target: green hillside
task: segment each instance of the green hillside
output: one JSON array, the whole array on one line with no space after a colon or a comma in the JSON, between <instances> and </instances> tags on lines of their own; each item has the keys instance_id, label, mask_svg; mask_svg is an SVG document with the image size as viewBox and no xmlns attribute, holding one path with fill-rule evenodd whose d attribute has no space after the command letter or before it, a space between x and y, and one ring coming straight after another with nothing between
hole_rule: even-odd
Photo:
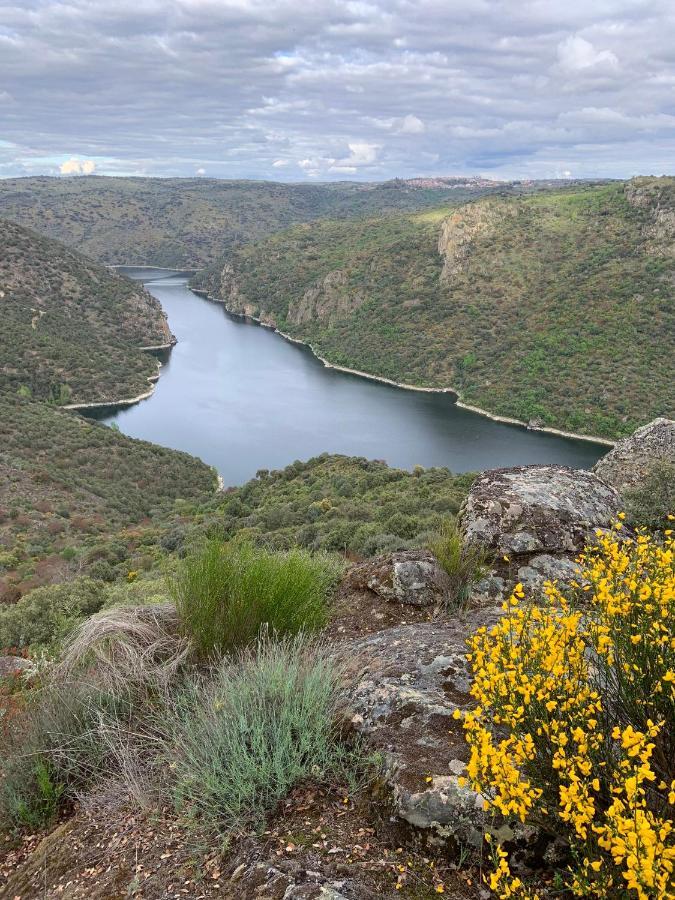
<instances>
[{"instance_id":1,"label":"green hillside","mask_svg":"<svg viewBox=\"0 0 675 900\"><path fill-rule=\"evenodd\" d=\"M144 346L166 345L172 337L159 302L139 285L36 233L8 222L0 222L0 390L20 391L34 398L59 404L110 400L136 396L148 390L148 377L157 375L157 362L151 355L139 349Z\"/></svg>"},{"instance_id":2,"label":"green hillside","mask_svg":"<svg viewBox=\"0 0 675 900\"><path fill-rule=\"evenodd\" d=\"M464 401L495 413L577 432L616 437L659 415L672 415L675 406L672 349L675 270L675 178L647 178L521 197L485 198L463 206L345 223L330 221L302 225L231 252L222 263L196 276L195 285L224 300L231 310L259 317L293 336L310 342L317 353L335 363L406 383L456 389Z\"/></svg>"},{"instance_id":3,"label":"green hillside","mask_svg":"<svg viewBox=\"0 0 675 900\"><path fill-rule=\"evenodd\" d=\"M76 572L88 571L99 555L87 553L118 531L154 519L158 522L173 509L177 499L204 501L216 490L215 471L190 455L124 436L116 430L42 403L0 395L0 602L13 600L37 585L61 580ZM115 553L125 560L128 540L116 543Z\"/></svg>"},{"instance_id":4,"label":"green hillside","mask_svg":"<svg viewBox=\"0 0 675 900\"><path fill-rule=\"evenodd\" d=\"M428 179L398 180L380 183L284 184L266 182L205 179L96 177L56 178L40 177L0 180L0 216L35 229L108 264L141 264L193 269L214 261L231 246L264 236L297 223L325 217L341 218L425 209L443 202L459 203L485 194L531 191L548 188L547 182L509 184L476 179Z\"/></svg>"}]
</instances>

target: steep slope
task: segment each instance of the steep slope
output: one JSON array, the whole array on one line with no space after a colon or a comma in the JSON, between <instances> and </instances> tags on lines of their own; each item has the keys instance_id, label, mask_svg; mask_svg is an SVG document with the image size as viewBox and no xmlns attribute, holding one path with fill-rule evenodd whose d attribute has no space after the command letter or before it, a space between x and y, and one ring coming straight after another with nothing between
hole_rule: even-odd
<instances>
[{"instance_id":1,"label":"steep slope","mask_svg":"<svg viewBox=\"0 0 675 900\"><path fill-rule=\"evenodd\" d=\"M142 264L194 269L214 261L235 244L258 238L296 223L324 217L346 218L397 211L421 210L445 202L462 202L485 194L531 191L547 188L547 183L499 183L477 178L418 179L373 183L294 184L206 179L125 178L92 176L80 178L25 178L0 180L0 216L35 229L108 264Z\"/></svg>"},{"instance_id":2,"label":"steep slope","mask_svg":"<svg viewBox=\"0 0 675 900\"><path fill-rule=\"evenodd\" d=\"M35 398L60 404L111 400L136 396L148 391L148 378L157 375L156 359L139 348L169 344L172 338L159 302L138 284L118 275L53 241L12 223L0 221L0 314L3 320L0 335L0 390L21 391Z\"/></svg>"},{"instance_id":3,"label":"steep slope","mask_svg":"<svg viewBox=\"0 0 675 900\"><path fill-rule=\"evenodd\" d=\"M225 301L230 310L258 317L294 337L309 341L318 354L337 364L409 384L458 390L464 401L497 414L577 432L616 437L659 415L672 415L675 403L672 352L675 269L675 178L646 178L524 197L486 198L460 207L349 223L330 221L301 226L231 252L222 263L198 275L194 285Z\"/></svg>"},{"instance_id":4,"label":"steep slope","mask_svg":"<svg viewBox=\"0 0 675 900\"><path fill-rule=\"evenodd\" d=\"M206 501L216 488L216 476L213 470L192 456L127 437L115 430L43 403L0 394L0 603L12 601L35 586L63 579L74 572L87 572L98 559L106 559L106 553L94 548L120 529L128 529L151 517L158 522L174 509L176 500ZM111 551L115 562L125 562L130 535L117 541ZM110 567L99 566L105 577ZM125 571L138 565L130 560Z\"/></svg>"}]
</instances>

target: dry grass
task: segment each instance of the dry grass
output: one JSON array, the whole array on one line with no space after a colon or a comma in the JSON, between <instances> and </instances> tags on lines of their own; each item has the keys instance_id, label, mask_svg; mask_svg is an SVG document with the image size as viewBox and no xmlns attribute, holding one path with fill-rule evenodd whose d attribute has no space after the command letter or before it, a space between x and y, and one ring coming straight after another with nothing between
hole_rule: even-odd
<instances>
[{"instance_id":1,"label":"dry grass","mask_svg":"<svg viewBox=\"0 0 675 900\"><path fill-rule=\"evenodd\" d=\"M169 603L143 606L111 608L89 618L77 628L66 647L56 672L58 678L71 678L86 666L95 669L99 681L111 689L144 685L165 688L173 681L190 655L190 642L180 634L178 616L174 605Z\"/></svg>"}]
</instances>

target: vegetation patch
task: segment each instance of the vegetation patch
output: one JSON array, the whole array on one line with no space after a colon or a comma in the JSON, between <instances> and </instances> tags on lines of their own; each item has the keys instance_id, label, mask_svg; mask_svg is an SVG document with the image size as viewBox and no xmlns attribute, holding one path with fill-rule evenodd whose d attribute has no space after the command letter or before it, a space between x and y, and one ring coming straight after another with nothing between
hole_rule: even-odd
<instances>
[{"instance_id":1,"label":"vegetation patch","mask_svg":"<svg viewBox=\"0 0 675 900\"><path fill-rule=\"evenodd\" d=\"M167 716L167 759L171 773L172 792L177 808L200 828L208 827L224 836L262 827L271 812L293 787L304 781L322 782L353 777L362 764L357 751L341 742L337 720L343 696L340 671L326 650L297 636L280 642L264 641L233 658L225 658L207 680L195 679L175 700Z\"/></svg>"},{"instance_id":2,"label":"vegetation patch","mask_svg":"<svg viewBox=\"0 0 675 900\"><path fill-rule=\"evenodd\" d=\"M260 638L262 631L278 636L316 630L325 624L327 613L327 595L338 580L343 568L339 559L321 555L314 556L302 549L273 552L242 541L223 542L211 540L181 563L171 585L178 612L186 632L200 653L205 656L226 652L250 644Z\"/></svg>"},{"instance_id":3,"label":"vegetation patch","mask_svg":"<svg viewBox=\"0 0 675 900\"><path fill-rule=\"evenodd\" d=\"M573 604L553 585L548 585L541 605L524 604L522 585L517 585L507 606L508 612L492 630L480 629L471 641L472 693L479 706L463 715L471 756L466 770L472 787L482 793L494 814L536 826L552 836L563 836L569 842L569 862L560 880L575 896L656 898L671 896L675 859L675 579L672 535L660 542L643 533L622 539L620 522L612 532L598 535L598 543L581 557L583 606ZM506 850L497 846L491 888L501 897L536 897L510 870Z\"/></svg>"}]
</instances>

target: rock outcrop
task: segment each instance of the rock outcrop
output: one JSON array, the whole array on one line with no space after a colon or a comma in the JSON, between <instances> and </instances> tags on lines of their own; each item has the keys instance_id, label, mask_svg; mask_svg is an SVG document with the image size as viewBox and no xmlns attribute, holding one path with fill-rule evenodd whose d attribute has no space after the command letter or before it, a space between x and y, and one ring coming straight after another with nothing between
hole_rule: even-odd
<instances>
[{"instance_id":1,"label":"rock outcrop","mask_svg":"<svg viewBox=\"0 0 675 900\"><path fill-rule=\"evenodd\" d=\"M460 526L465 540L479 543L500 556L528 556L540 554L574 554L581 550L586 540L596 528L607 527L620 511L621 501L616 490L591 472L553 465L534 465L492 470L482 473L473 484L460 514Z\"/></svg>"},{"instance_id":2,"label":"rock outcrop","mask_svg":"<svg viewBox=\"0 0 675 900\"><path fill-rule=\"evenodd\" d=\"M431 606L447 601L451 588L450 578L430 551L424 550L408 550L380 556L354 567L348 575L349 584L356 590L370 590L385 600L415 606Z\"/></svg>"},{"instance_id":3,"label":"rock outcrop","mask_svg":"<svg viewBox=\"0 0 675 900\"><path fill-rule=\"evenodd\" d=\"M614 448L597 462L592 471L598 476L621 493L628 489L636 487L645 479L653 465L658 462L667 462L675 466L675 421L667 418L658 418L638 429L633 435L618 442Z\"/></svg>"},{"instance_id":4,"label":"rock outcrop","mask_svg":"<svg viewBox=\"0 0 675 900\"><path fill-rule=\"evenodd\" d=\"M354 312L365 302L366 296L357 292L350 291L345 272L338 269L329 273L304 293L300 299L291 301L288 311L288 321L295 325L299 325L309 321L318 320L331 324L335 321Z\"/></svg>"},{"instance_id":5,"label":"rock outcrop","mask_svg":"<svg viewBox=\"0 0 675 900\"><path fill-rule=\"evenodd\" d=\"M343 645L338 652L361 672L351 703L352 723L385 756L387 779L396 813L407 823L451 842L479 846L484 822L482 799L469 788L460 786L458 779L464 770L468 752L461 723L451 718L455 709L468 708L473 702L468 692L470 683L466 654L466 640L480 624L489 625L498 620L501 610L492 609L472 613L465 621L436 622L398 626Z\"/></svg>"},{"instance_id":6,"label":"rock outcrop","mask_svg":"<svg viewBox=\"0 0 675 900\"><path fill-rule=\"evenodd\" d=\"M492 200L484 200L464 206L442 222L438 244L438 251L445 261L441 276L441 280L447 280L462 270L469 255L473 244L481 235L489 231L503 218L515 214L515 207Z\"/></svg>"}]
</instances>

